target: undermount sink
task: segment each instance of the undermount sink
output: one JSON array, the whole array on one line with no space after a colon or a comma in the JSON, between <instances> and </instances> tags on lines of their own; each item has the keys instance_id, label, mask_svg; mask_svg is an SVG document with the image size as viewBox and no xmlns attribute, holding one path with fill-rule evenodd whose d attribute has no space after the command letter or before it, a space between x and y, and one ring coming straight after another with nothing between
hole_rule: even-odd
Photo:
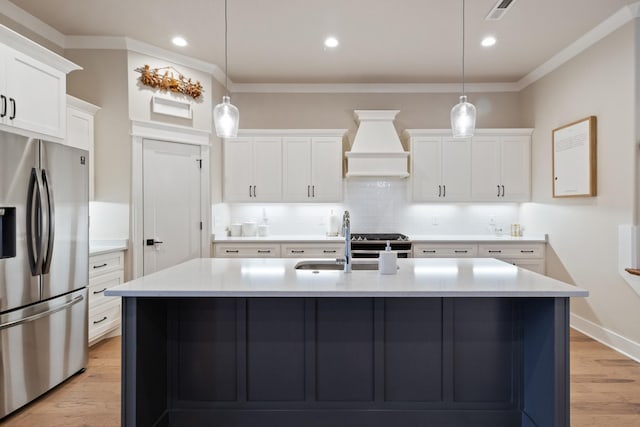
<instances>
[{"instance_id":1,"label":"undermount sink","mask_svg":"<svg viewBox=\"0 0 640 427\"><path fill-rule=\"evenodd\" d=\"M335 260L306 260L298 262L295 266L295 269L300 270L331 270L340 271L344 269L344 264ZM378 264L377 260L374 262L352 262L352 270L378 270Z\"/></svg>"}]
</instances>

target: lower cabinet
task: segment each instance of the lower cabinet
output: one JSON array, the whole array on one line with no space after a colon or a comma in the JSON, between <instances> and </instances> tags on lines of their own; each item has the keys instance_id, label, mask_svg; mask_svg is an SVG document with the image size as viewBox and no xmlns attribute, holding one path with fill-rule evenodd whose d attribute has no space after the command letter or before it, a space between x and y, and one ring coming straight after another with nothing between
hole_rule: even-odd
<instances>
[{"instance_id":1,"label":"lower cabinet","mask_svg":"<svg viewBox=\"0 0 640 427\"><path fill-rule=\"evenodd\" d=\"M236 243L220 244L216 243L214 246L214 257L223 258L276 258L280 257L280 244L254 243Z\"/></svg>"},{"instance_id":2,"label":"lower cabinet","mask_svg":"<svg viewBox=\"0 0 640 427\"><path fill-rule=\"evenodd\" d=\"M117 297L105 297L104 292L108 289L124 282L124 251L115 252L91 256L89 260L89 286L88 290L89 300L88 329L89 345L93 345L104 338L119 333L121 321L121 299Z\"/></svg>"},{"instance_id":3,"label":"lower cabinet","mask_svg":"<svg viewBox=\"0 0 640 427\"><path fill-rule=\"evenodd\" d=\"M282 244L282 257L291 258L305 258L309 257L316 258L335 258L344 256L344 244Z\"/></svg>"},{"instance_id":4,"label":"lower cabinet","mask_svg":"<svg viewBox=\"0 0 640 427\"><path fill-rule=\"evenodd\" d=\"M450 257L454 258L471 257L484 257L495 258L512 264L522 268L542 274L546 274L545 251L546 243L487 243L458 242L454 243L413 243L413 257L420 258L441 258Z\"/></svg>"}]
</instances>

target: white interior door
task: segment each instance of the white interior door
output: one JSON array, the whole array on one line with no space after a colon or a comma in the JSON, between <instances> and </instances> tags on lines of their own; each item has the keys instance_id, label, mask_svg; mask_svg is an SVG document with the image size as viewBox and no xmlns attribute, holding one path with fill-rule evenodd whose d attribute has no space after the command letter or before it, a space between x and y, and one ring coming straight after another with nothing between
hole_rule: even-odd
<instances>
[{"instance_id":1,"label":"white interior door","mask_svg":"<svg viewBox=\"0 0 640 427\"><path fill-rule=\"evenodd\" d=\"M201 168L200 147L192 145L152 140L143 140L143 203L144 233L143 270L145 275L177 264L201 256L201 233L200 180Z\"/></svg>"}]
</instances>

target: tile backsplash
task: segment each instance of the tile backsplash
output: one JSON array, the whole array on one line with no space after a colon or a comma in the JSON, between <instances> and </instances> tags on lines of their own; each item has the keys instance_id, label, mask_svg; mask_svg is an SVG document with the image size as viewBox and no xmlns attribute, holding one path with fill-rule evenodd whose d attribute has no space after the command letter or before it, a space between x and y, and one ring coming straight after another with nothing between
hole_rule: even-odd
<instances>
[{"instance_id":1,"label":"tile backsplash","mask_svg":"<svg viewBox=\"0 0 640 427\"><path fill-rule=\"evenodd\" d=\"M484 234L500 232L508 233L510 224L519 222L520 204L514 203L479 204L471 203L412 203L409 198L409 180L399 179L351 178L344 181L344 197L342 203L270 203L256 204L238 203L230 204L224 203L212 205L213 230L217 234L223 234L228 224L249 221L262 222L265 216L270 226L270 234L318 235L326 233L331 209L340 216L345 209L350 211L353 232L400 232L408 234Z\"/></svg>"}]
</instances>

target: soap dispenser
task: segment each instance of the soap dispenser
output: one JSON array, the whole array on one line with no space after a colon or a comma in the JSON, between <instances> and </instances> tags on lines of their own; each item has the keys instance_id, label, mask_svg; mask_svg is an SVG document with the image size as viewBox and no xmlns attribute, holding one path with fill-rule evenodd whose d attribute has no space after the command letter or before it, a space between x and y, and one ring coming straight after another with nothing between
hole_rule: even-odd
<instances>
[{"instance_id":1,"label":"soap dispenser","mask_svg":"<svg viewBox=\"0 0 640 427\"><path fill-rule=\"evenodd\" d=\"M396 274L397 270L397 253L391 250L390 242L387 240L385 251L381 251L379 255L379 270L380 274Z\"/></svg>"}]
</instances>

